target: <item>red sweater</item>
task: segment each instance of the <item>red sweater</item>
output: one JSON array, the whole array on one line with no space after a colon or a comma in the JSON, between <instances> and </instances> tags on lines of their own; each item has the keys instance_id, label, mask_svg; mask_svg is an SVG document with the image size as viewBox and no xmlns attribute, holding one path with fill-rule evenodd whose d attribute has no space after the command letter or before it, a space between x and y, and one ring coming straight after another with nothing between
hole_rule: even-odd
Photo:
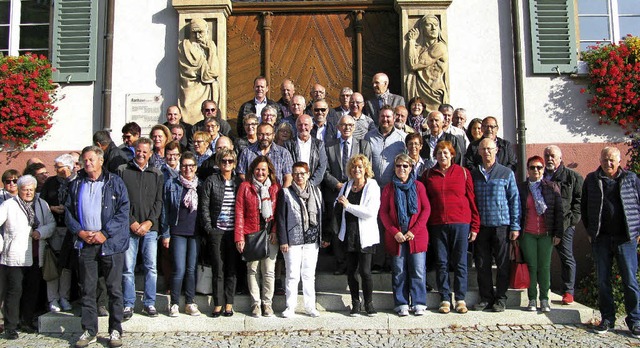
<instances>
[{"instance_id":1,"label":"red sweater","mask_svg":"<svg viewBox=\"0 0 640 348\"><path fill-rule=\"evenodd\" d=\"M479 232L480 220L478 211L475 200L473 181L470 173L467 169L453 163L445 175L437 166L430 169L424 172L420 180L425 185L432 210L428 223L430 225L461 224L470 224L470 232Z\"/></svg>"},{"instance_id":2,"label":"red sweater","mask_svg":"<svg viewBox=\"0 0 640 348\"><path fill-rule=\"evenodd\" d=\"M240 242L244 241L244 235L254 233L260 231L260 211L258 205L258 199L259 195L254 185L250 181L245 181L241 183L236 196L235 223L235 242ZM269 189L269 193L272 201L273 213L274 218L277 202L277 197L281 186L277 183L272 183ZM274 233L276 228L275 223L272 223L271 232Z\"/></svg>"},{"instance_id":3,"label":"red sweater","mask_svg":"<svg viewBox=\"0 0 640 348\"><path fill-rule=\"evenodd\" d=\"M407 232L400 230L395 201L395 191L393 185L393 181L385 186L381 196L381 204L379 212L379 216L385 229L385 249L387 253L393 256L399 255L399 245L394 236L399 232ZM412 254L426 251L428 243L429 237L426 224L431 210L424 186L420 182L416 181L418 201L417 213L412 216L409 222L409 229L413 234L415 238L405 243L408 243Z\"/></svg>"}]
</instances>

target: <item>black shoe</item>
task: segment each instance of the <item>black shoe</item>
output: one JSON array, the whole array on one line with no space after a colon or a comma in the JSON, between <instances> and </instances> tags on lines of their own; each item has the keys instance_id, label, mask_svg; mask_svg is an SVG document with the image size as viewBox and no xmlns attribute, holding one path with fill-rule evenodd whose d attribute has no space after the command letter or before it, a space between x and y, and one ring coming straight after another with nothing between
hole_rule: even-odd
<instances>
[{"instance_id":1,"label":"black shoe","mask_svg":"<svg viewBox=\"0 0 640 348\"><path fill-rule=\"evenodd\" d=\"M211 317L216 318L220 317L222 315L222 311L212 311L211 313Z\"/></svg>"},{"instance_id":2,"label":"black shoe","mask_svg":"<svg viewBox=\"0 0 640 348\"><path fill-rule=\"evenodd\" d=\"M36 333L38 330L37 326L31 325L32 324L21 323L19 326L20 331L24 333L31 334Z\"/></svg>"},{"instance_id":3,"label":"black shoe","mask_svg":"<svg viewBox=\"0 0 640 348\"><path fill-rule=\"evenodd\" d=\"M506 308L506 303L503 301L505 300L498 300L493 304L492 308L494 312L504 312Z\"/></svg>"},{"instance_id":4,"label":"black shoe","mask_svg":"<svg viewBox=\"0 0 640 348\"><path fill-rule=\"evenodd\" d=\"M490 303L487 301L482 301L474 305L473 309L476 311L483 311L487 309L491 308Z\"/></svg>"},{"instance_id":5,"label":"black shoe","mask_svg":"<svg viewBox=\"0 0 640 348\"><path fill-rule=\"evenodd\" d=\"M132 318L133 314L133 308L131 307L125 307L123 311L123 321L126 321Z\"/></svg>"},{"instance_id":6,"label":"black shoe","mask_svg":"<svg viewBox=\"0 0 640 348\"><path fill-rule=\"evenodd\" d=\"M382 272L382 267L380 266L373 266L371 270L371 273L374 274L381 274Z\"/></svg>"},{"instance_id":7,"label":"black shoe","mask_svg":"<svg viewBox=\"0 0 640 348\"><path fill-rule=\"evenodd\" d=\"M150 317L157 317L158 315L158 313L155 307L156 306L151 305L149 306L145 306L142 312Z\"/></svg>"},{"instance_id":8,"label":"black shoe","mask_svg":"<svg viewBox=\"0 0 640 348\"><path fill-rule=\"evenodd\" d=\"M365 310L367 314L367 316L372 317L376 316L377 314L377 312L374 307L372 303L367 303L369 304L365 304Z\"/></svg>"},{"instance_id":9,"label":"black shoe","mask_svg":"<svg viewBox=\"0 0 640 348\"><path fill-rule=\"evenodd\" d=\"M336 270L335 270L333 274L336 275L344 275L346 272L346 266L344 265L338 265Z\"/></svg>"},{"instance_id":10,"label":"black shoe","mask_svg":"<svg viewBox=\"0 0 640 348\"><path fill-rule=\"evenodd\" d=\"M597 334L603 334L607 333L610 329L614 329L615 324L611 322L607 319L602 319L604 320L601 320L600 324L596 326L593 328L593 332Z\"/></svg>"},{"instance_id":11,"label":"black shoe","mask_svg":"<svg viewBox=\"0 0 640 348\"><path fill-rule=\"evenodd\" d=\"M355 317L359 316L360 315L361 307L361 303L359 302L354 302L353 301L352 306L350 313L350 316Z\"/></svg>"},{"instance_id":12,"label":"black shoe","mask_svg":"<svg viewBox=\"0 0 640 348\"><path fill-rule=\"evenodd\" d=\"M222 316L226 317L230 317L234 315L234 313L233 309L229 311L225 310L222 312Z\"/></svg>"},{"instance_id":13,"label":"black shoe","mask_svg":"<svg viewBox=\"0 0 640 348\"><path fill-rule=\"evenodd\" d=\"M631 336L637 339L640 339L640 325L636 325L632 327L630 331L631 332Z\"/></svg>"},{"instance_id":14,"label":"black shoe","mask_svg":"<svg viewBox=\"0 0 640 348\"><path fill-rule=\"evenodd\" d=\"M431 284L426 283L426 288L427 292L429 292L433 291L434 288L430 285Z\"/></svg>"},{"instance_id":15,"label":"black shoe","mask_svg":"<svg viewBox=\"0 0 640 348\"><path fill-rule=\"evenodd\" d=\"M19 338L19 335L17 331L15 330L8 330L4 332L4 338L8 340L15 340Z\"/></svg>"}]
</instances>

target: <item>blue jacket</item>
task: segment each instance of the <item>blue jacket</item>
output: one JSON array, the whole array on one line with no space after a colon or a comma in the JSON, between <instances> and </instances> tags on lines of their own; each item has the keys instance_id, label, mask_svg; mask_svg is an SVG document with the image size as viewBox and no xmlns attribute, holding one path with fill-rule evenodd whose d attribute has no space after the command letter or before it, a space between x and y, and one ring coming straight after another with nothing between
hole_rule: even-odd
<instances>
[{"instance_id":1,"label":"blue jacket","mask_svg":"<svg viewBox=\"0 0 640 348\"><path fill-rule=\"evenodd\" d=\"M591 238L596 238L600 232L603 201L603 186L600 177L605 175L599 167L598 170L588 174L584 182L582 190L581 212L582 220L588 233ZM639 236L640 230L640 180L635 173L620 169L619 182L620 195L624 212L626 231L629 240L635 239Z\"/></svg>"},{"instance_id":2,"label":"blue jacket","mask_svg":"<svg viewBox=\"0 0 640 348\"><path fill-rule=\"evenodd\" d=\"M509 226L510 231L520 231L520 218L521 212L519 195L516 181L513 172L508 168L496 162L490 174L489 180L487 180L479 168L473 169L472 173L476 202L480 216L480 222L481 226L495 227L502 226Z\"/></svg>"},{"instance_id":3,"label":"blue jacket","mask_svg":"<svg viewBox=\"0 0 640 348\"><path fill-rule=\"evenodd\" d=\"M114 174L104 171L101 179L105 181L102 191L102 199L101 216L102 226L101 231L107 239L102 246L101 254L105 256L123 252L127 250L129 246L129 213L130 207L127 189L121 178ZM78 196L80 185L87 181L85 170L78 171L78 178L70 183L69 188L69 194L65 203L65 222L68 229L74 236L74 241L78 239L78 233L83 229L79 221L78 212Z\"/></svg>"}]
</instances>

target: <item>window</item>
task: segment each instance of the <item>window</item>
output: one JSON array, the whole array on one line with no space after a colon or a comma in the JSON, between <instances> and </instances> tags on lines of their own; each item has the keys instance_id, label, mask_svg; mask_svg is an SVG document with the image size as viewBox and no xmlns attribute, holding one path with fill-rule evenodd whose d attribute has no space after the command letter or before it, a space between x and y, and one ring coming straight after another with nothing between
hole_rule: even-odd
<instances>
[{"instance_id":1,"label":"window","mask_svg":"<svg viewBox=\"0 0 640 348\"><path fill-rule=\"evenodd\" d=\"M613 43L619 41L628 34L640 36L640 5L637 0L577 0L580 51L586 50L588 46L592 46L598 42L608 41Z\"/></svg>"},{"instance_id":2,"label":"window","mask_svg":"<svg viewBox=\"0 0 640 348\"><path fill-rule=\"evenodd\" d=\"M0 0L0 52L4 55L19 55L29 52L40 54L48 56L49 52L49 34L50 18L51 0Z\"/></svg>"}]
</instances>

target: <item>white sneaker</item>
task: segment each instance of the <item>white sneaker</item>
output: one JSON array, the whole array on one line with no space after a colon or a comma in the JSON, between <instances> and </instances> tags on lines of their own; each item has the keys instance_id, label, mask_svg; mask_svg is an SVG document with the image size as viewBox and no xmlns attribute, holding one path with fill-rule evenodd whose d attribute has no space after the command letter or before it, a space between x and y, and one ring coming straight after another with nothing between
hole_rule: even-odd
<instances>
[{"instance_id":1,"label":"white sneaker","mask_svg":"<svg viewBox=\"0 0 640 348\"><path fill-rule=\"evenodd\" d=\"M196 303L192 303L190 304L186 304L185 307L185 313L192 316L198 316L202 313L198 310L198 307Z\"/></svg>"},{"instance_id":2,"label":"white sneaker","mask_svg":"<svg viewBox=\"0 0 640 348\"><path fill-rule=\"evenodd\" d=\"M172 317L178 317L179 313L179 306L176 304L174 304L170 306L169 311L169 316Z\"/></svg>"},{"instance_id":3,"label":"white sneaker","mask_svg":"<svg viewBox=\"0 0 640 348\"><path fill-rule=\"evenodd\" d=\"M310 317L315 318L319 317L320 315L319 311L317 309L313 309L306 312Z\"/></svg>"},{"instance_id":4,"label":"white sneaker","mask_svg":"<svg viewBox=\"0 0 640 348\"><path fill-rule=\"evenodd\" d=\"M295 311L292 309L286 308L282 313L282 317L285 318L292 318L296 316Z\"/></svg>"},{"instance_id":5,"label":"white sneaker","mask_svg":"<svg viewBox=\"0 0 640 348\"><path fill-rule=\"evenodd\" d=\"M109 338L109 346L112 347L121 347L122 345L122 341L120 333L116 330L112 330L110 335Z\"/></svg>"},{"instance_id":6,"label":"white sneaker","mask_svg":"<svg viewBox=\"0 0 640 348\"><path fill-rule=\"evenodd\" d=\"M61 309L64 311L70 311L72 310L72 306L69 301L65 298L61 298L59 302L60 304Z\"/></svg>"},{"instance_id":7,"label":"white sneaker","mask_svg":"<svg viewBox=\"0 0 640 348\"><path fill-rule=\"evenodd\" d=\"M49 310L52 312L60 312L61 309L58 300L54 300L50 302L49 306Z\"/></svg>"},{"instance_id":8,"label":"white sneaker","mask_svg":"<svg viewBox=\"0 0 640 348\"><path fill-rule=\"evenodd\" d=\"M425 314L426 312L427 311L423 308L416 308L414 312L414 315L417 316L421 316Z\"/></svg>"},{"instance_id":9,"label":"white sneaker","mask_svg":"<svg viewBox=\"0 0 640 348\"><path fill-rule=\"evenodd\" d=\"M397 312L398 316L403 317L405 317L409 315L409 310L405 308L406 309L402 309Z\"/></svg>"}]
</instances>

